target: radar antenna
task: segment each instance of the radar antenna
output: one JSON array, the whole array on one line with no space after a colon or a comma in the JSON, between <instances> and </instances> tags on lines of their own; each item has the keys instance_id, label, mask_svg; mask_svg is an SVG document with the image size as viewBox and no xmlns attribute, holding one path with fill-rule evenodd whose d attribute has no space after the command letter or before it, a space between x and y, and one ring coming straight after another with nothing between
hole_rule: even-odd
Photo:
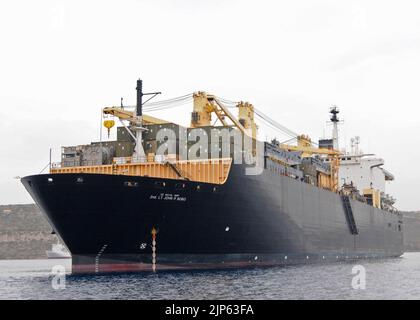
<instances>
[{"instance_id":1,"label":"radar antenna","mask_svg":"<svg viewBox=\"0 0 420 320\"><path fill-rule=\"evenodd\" d=\"M338 124L340 121L338 117L339 112L340 112L337 106L335 105L333 105L330 109L331 117L330 119L333 125L333 130L332 134L333 142L333 147L335 150L339 150L338 135Z\"/></svg>"}]
</instances>

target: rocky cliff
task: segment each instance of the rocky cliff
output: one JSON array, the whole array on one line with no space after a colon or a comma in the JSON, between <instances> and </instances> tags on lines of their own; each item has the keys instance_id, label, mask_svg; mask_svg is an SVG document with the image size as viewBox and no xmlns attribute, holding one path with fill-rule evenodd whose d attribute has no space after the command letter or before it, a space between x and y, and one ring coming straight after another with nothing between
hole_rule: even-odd
<instances>
[{"instance_id":1,"label":"rocky cliff","mask_svg":"<svg viewBox=\"0 0 420 320\"><path fill-rule=\"evenodd\" d=\"M31 259L46 258L46 250L51 248L51 245L57 241L57 237L51 234L51 228L41 214L41 212L35 204L29 204L25 205L4 205L0 206L0 259Z\"/></svg>"}]
</instances>

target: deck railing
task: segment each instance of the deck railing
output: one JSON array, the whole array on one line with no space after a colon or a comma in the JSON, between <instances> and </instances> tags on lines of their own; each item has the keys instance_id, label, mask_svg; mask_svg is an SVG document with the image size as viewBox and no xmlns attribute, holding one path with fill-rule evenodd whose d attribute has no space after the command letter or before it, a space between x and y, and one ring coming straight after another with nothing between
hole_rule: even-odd
<instances>
[{"instance_id":1,"label":"deck railing","mask_svg":"<svg viewBox=\"0 0 420 320\"><path fill-rule=\"evenodd\" d=\"M228 177L232 162L232 158L201 160L183 160L173 162L180 171L177 173L167 162L160 163L156 162L134 162L129 158L116 158L113 164L105 165L81 166L64 167L52 166L49 173L56 174L87 173L92 174L126 175L129 176L140 176L183 180L187 179L191 181L219 184L224 184ZM181 171L182 177L178 174Z\"/></svg>"}]
</instances>

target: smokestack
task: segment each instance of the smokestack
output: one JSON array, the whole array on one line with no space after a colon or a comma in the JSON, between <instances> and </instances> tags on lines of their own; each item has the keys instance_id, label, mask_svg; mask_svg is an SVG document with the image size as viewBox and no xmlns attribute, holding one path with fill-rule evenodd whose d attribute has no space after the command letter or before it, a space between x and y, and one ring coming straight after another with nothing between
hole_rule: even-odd
<instances>
[{"instance_id":1,"label":"smokestack","mask_svg":"<svg viewBox=\"0 0 420 320\"><path fill-rule=\"evenodd\" d=\"M137 88L136 86L137 93L137 97L136 114L138 116L142 116L142 99L143 95L142 86L142 80L138 79L140 80L137 80Z\"/></svg>"}]
</instances>

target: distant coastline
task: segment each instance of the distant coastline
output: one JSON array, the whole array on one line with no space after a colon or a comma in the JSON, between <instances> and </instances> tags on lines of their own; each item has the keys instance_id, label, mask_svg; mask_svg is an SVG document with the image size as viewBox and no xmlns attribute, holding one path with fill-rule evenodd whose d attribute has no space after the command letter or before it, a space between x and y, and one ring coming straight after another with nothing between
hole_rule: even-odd
<instances>
[{"instance_id":1,"label":"distant coastline","mask_svg":"<svg viewBox=\"0 0 420 320\"><path fill-rule=\"evenodd\" d=\"M52 229L42 215L38 207L34 204L21 204L17 205L0 205L0 259L46 259L45 250L50 249L52 244L57 242L57 237L51 233ZM406 252L420 251L420 212L403 212L404 218L404 244Z\"/></svg>"},{"instance_id":2,"label":"distant coastline","mask_svg":"<svg viewBox=\"0 0 420 320\"><path fill-rule=\"evenodd\" d=\"M51 233L52 229L42 215L38 207L34 204L24 204L22 205L0 205L0 259L45 259L46 255L45 251L51 248L52 244L57 242L57 237Z\"/></svg>"},{"instance_id":3,"label":"distant coastline","mask_svg":"<svg viewBox=\"0 0 420 320\"><path fill-rule=\"evenodd\" d=\"M404 244L406 252L420 251L420 212L403 212L404 219L403 223L404 233Z\"/></svg>"}]
</instances>

